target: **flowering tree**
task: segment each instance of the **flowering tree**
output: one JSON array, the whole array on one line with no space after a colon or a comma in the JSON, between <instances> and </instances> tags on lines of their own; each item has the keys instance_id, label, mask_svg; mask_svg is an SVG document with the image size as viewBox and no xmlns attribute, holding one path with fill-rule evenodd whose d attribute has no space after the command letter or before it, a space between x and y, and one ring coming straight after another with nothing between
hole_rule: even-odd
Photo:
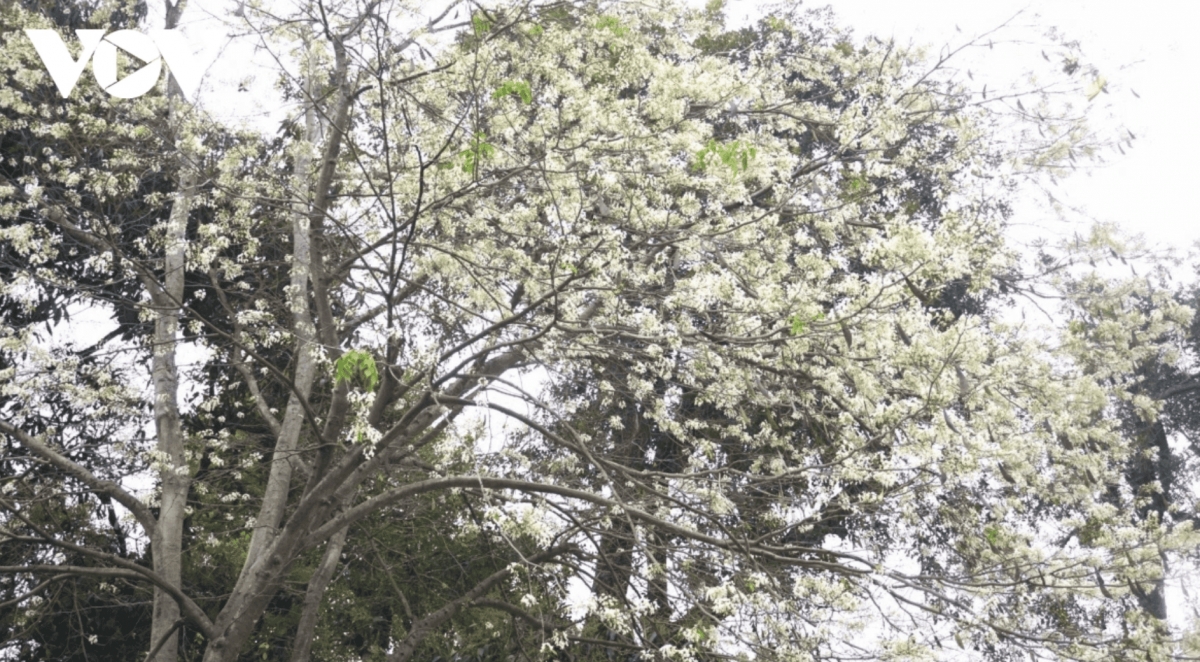
<instances>
[{"instance_id":1,"label":"flowering tree","mask_svg":"<svg viewBox=\"0 0 1200 662\"><path fill-rule=\"evenodd\" d=\"M1198 423L1194 404L1197 327L1197 318L1162 335L1152 330L1164 310L1195 303L1194 284L1172 283L1171 272L1179 268L1177 260L1154 259L1139 242L1118 236L1111 228L1101 227L1085 242L1077 238L1073 250L1055 260L1069 274L1071 261L1107 261L1129 272L1124 278L1104 277L1091 270L1058 278L1069 319L1062 346L1076 355L1080 366L1113 392L1114 412L1120 419L1132 446L1128 456L1115 458L1123 473L1123 485L1112 485L1104 500L1127 507L1136 521L1149 528L1162 527L1168 531L1179 527L1189 530L1196 524L1196 433ZM1150 581L1132 585L1124 601L1164 623L1168 620L1168 584L1177 584L1195 563L1195 547L1162 548Z\"/></svg>"},{"instance_id":2,"label":"flowering tree","mask_svg":"<svg viewBox=\"0 0 1200 662\"><path fill-rule=\"evenodd\" d=\"M923 659L941 654L972 658L1168 659L1175 649L1161 622L1120 606L1157 580L1159 550L1192 545L1189 527L1159 528L1108 494L1133 446L1107 412L1125 391L1079 365L1091 345L1059 350L993 313L1020 284L1019 260L1001 236L1013 183L1023 171L1057 169L1092 145L1049 88L1025 95L1014 125L935 64L890 43L854 41L824 16L783 8L749 29L726 30L717 3L700 12L665 3L448 3L412 30L395 29L414 15L398 3L242 3L232 15L279 53L281 81L299 111L271 138L213 125L172 90L133 101L109 99L85 80L62 102L20 31L3 33L3 290L0 511L4 625L15 654L36 660L54 645L111 646L79 601L138 613L131 600L152 598L149 626L125 645L156 660L463 659ZM101 3L56 19L62 28L140 20L137 5ZM100 313L119 325L87 347L74 346L61 329ZM1163 302L1138 333L1156 340L1189 318L1187 308ZM51 27L30 3L2 9L6 26ZM183 349L203 358L181 366Z\"/></svg>"}]
</instances>

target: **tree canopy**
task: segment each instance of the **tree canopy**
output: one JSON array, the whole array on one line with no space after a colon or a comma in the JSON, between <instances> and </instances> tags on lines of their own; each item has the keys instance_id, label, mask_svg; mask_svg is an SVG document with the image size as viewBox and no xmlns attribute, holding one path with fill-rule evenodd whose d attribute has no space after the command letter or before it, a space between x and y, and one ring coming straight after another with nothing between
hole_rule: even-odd
<instances>
[{"instance_id":1,"label":"tree canopy","mask_svg":"<svg viewBox=\"0 0 1200 662\"><path fill-rule=\"evenodd\" d=\"M279 87L294 110L272 134L219 123L169 81L140 99L113 99L87 76L62 100L23 30L150 28L144 3L106 0L58 4L23 0L0 7L0 435L0 660L388 660L1169 660L1197 653L1168 618L1163 588L1171 566L1197 549L1185 468L1162 423L1191 434L1195 336L1191 300L1153 276L1105 277L1084 267L1121 247L1102 227L1064 251L1023 254L1004 234L1023 181L1064 171L1102 146L1080 110L1104 84L1064 42L1040 86L988 99L941 58L841 29L830 14L783 4L749 27L728 28L719 1L699 10L672 2L448 2L431 9L378 0L242 2L221 17L278 58ZM1020 300L1058 297L1064 320L1050 329L1022 322ZM166 27L176 27L186 8L167 2Z\"/></svg>"}]
</instances>

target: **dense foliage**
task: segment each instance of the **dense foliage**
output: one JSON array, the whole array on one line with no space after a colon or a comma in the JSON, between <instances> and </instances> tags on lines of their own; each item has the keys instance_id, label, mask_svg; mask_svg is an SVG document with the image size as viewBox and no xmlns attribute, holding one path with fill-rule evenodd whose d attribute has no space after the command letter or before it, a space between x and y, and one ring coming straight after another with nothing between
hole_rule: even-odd
<instances>
[{"instance_id":1,"label":"dense foliage","mask_svg":"<svg viewBox=\"0 0 1200 662\"><path fill-rule=\"evenodd\" d=\"M241 2L222 18L278 56L280 88L296 111L272 134L225 127L185 100L174 83L136 100L111 99L87 75L63 101L21 29L144 26L145 5L97 0L55 9L29 0L0 9L0 424L0 660L347 660L1165 660L1188 654L1184 631L1170 627L1163 594L1170 567L1196 550L1185 468L1167 435L1195 432L1192 302L1154 278L1106 279L1081 267L1121 247L1102 230L1060 254L1021 255L1003 234L1022 181L1059 172L1098 146L1079 115L1096 77L1067 46L1045 73L1056 81L1006 99L977 94L940 60L838 29L830 15L783 5L750 27L728 29L717 1L698 11L667 2L448 3L421 16L397 2ZM1036 328L1019 320L1020 301L1049 292L1062 299L1063 329ZM167 27L181 20L183 4L167 4Z\"/></svg>"}]
</instances>

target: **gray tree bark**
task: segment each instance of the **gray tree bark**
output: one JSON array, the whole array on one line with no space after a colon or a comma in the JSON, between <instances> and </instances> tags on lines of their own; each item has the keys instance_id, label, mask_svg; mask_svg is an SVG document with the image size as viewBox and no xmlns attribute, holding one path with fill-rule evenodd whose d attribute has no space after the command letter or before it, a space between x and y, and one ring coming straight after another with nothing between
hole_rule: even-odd
<instances>
[{"instance_id":1,"label":"gray tree bark","mask_svg":"<svg viewBox=\"0 0 1200 662\"><path fill-rule=\"evenodd\" d=\"M186 233L188 218L196 190L196 175L192 157L183 147L185 140L177 140L180 146L178 190L169 215L164 240L163 282L155 302L156 314L153 341L152 377L155 397L154 408L160 483L160 509L156 525L151 533L151 547L154 571L171 587L182 588L182 537L190 479L178 404L179 375L176 360L176 347L184 288L187 240ZM153 662L177 662L181 609L175 597L157 586L154 591L150 643L156 647L147 659ZM179 137L182 133L180 107L184 100L178 84L171 78L168 82L171 128ZM165 29L177 28L187 0L164 0L166 7Z\"/></svg>"},{"instance_id":2,"label":"gray tree bark","mask_svg":"<svg viewBox=\"0 0 1200 662\"><path fill-rule=\"evenodd\" d=\"M317 623L323 598L340 560L341 553L345 543L348 527L340 530L328 541L321 561L309 582L304 600L302 613L293 646L290 662L309 662Z\"/></svg>"}]
</instances>

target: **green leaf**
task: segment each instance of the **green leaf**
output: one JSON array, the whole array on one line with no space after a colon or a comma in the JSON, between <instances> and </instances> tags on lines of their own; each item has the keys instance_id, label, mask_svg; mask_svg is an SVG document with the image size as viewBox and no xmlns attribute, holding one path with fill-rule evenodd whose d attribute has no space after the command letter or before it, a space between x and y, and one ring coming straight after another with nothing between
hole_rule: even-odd
<instances>
[{"instance_id":1,"label":"green leaf","mask_svg":"<svg viewBox=\"0 0 1200 662\"><path fill-rule=\"evenodd\" d=\"M619 20L615 17L606 15L599 18L596 24L598 28L607 29L617 36L620 37L626 36L629 32L629 28L622 26Z\"/></svg>"},{"instance_id":2,"label":"green leaf","mask_svg":"<svg viewBox=\"0 0 1200 662\"><path fill-rule=\"evenodd\" d=\"M748 170L749 164L756 156L757 150L754 146L738 141L722 144L713 139L709 139L704 148L697 152L691 166L694 171L702 171L707 167L710 155L716 155L723 165L731 169L736 173Z\"/></svg>"},{"instance_id":3,"label":"green leaf","mask_svg":"<svg viewBox=\"0 0 1200 662\"><path fill-rule=\"evenodd\" d=\"M794 314L789 316L788 320L790 324L790 332L792 336L797 336L803 333L806 327L806 322L799 314Z\"/></svg>"},{"instance_id":4,"label":"green leaf","mask_svg":"<svg viewBox=\"0 0 1200 662\"><path fill-rule=\"evenodd\" d=\"M477 14L471 18L473 30L476 36L482 35L482 33L489 31L491 27L491 22L479 14Z\"/></svg>"},{"instance_id":5,"label":"green leaf","mask_svg":"<svg viewBox=\"0 0 1200 662\"><path fill-rule=\"evenodd\" d=\"M529 84L523 81L507 81L493 92L492 99L500 99L509 96L517 96L523 103L528 104L532 102L532 92Z\"/></svg>"},{"instance_id":6,"label":"green leaf","mask_svg":"<svg viewBox=\"0 0 1200 662\"><path fill-rule=\"evenodd\" d=\"M484 133L476 132L472 138L471 146L459 153L459 156L463 159L462 168L463 171L472 175L476 174L480 161L484 158L491 157L495 151L494 146L486 142Z\"/></svg>"},{"instance_id":7,"label":"green leaf","mask_svg":"<svg viewBox=\"0 0 1200 662\"><path fill-rule=\"evenodd\" d=\"M803 334L809 323L825 319L824 313L818 313L815 317L806 319L798 314L792 314L787 319L790 326L790 335L795 336Z\"/></svg>"},{"instance_id":8,"label":"green leaf","mask_svg":"<svg viewBox=\"0 0 1200 662\"><path fill-rule=\"evenodd\" d=\"M334 364L334 374L337 384L358 382L366 391L373 392L379 384L379 373L373 356L365 350L350 350L343 354Z\"/></svg>"}]
</instances>

